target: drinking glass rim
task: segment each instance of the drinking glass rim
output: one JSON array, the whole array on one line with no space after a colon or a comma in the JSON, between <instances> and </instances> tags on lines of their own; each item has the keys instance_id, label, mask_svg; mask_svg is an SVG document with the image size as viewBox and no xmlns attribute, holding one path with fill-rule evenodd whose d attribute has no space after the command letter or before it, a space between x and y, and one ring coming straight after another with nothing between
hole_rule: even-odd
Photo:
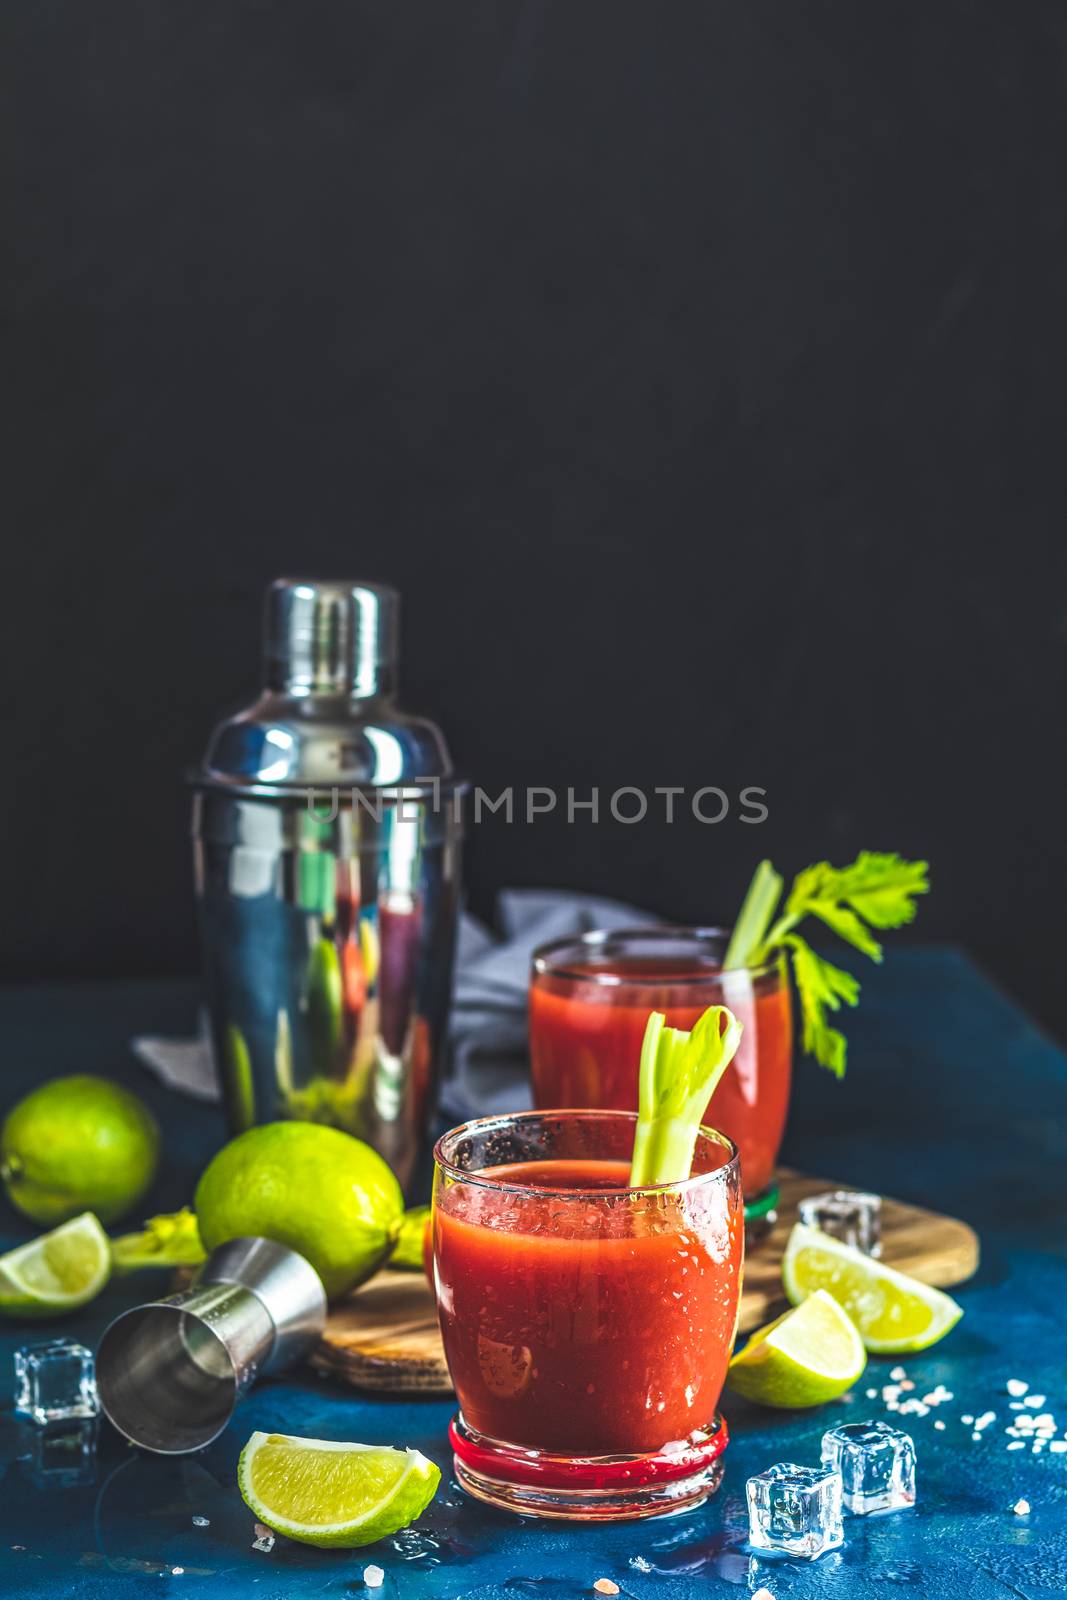
<instances>
[{"instance_id":1,"label":"drinking glass rim","mask_svg":"<svg viewBox=\"0 0 1067 1600\"><path fill-rule=\"evenodd\" d=\"M729 973L744 974L754 980L778 970L779 960L776 954L759 966L742 966L726 969L721 967L710 972L665 978L621 976L617 973L581 971L567 966L546 964L546 958L567 948L583 945L595 950L614 940L647 939L687 939L697 942L713 938L728 942L732 929L711 925L655 924L644 928L594 929L548 941L534 949L530 958L535 974L562 978L616 988L697 986L725 979Z\"/></svg>"},{"instance_id":2,"label":"drinking glass rim","mask_svg":"<svg viewBox=\"0 0 1067 1600\"><path fill-rule=\"evenodd\" d=\"M636 1125L638 1113L612 1109L564 1107L499 1114L472 1119L446 1131L435 1143L433 1154L435 1166L453 1179L502 1194L546 1197L554 1201L602 1199L688 1192L712 1182L724 1182L733 1173L740 1179L739 1150L734 1141L722 1131L703 1124L698 1127L697 1138L707 1138L729 1152L729 1159L720 1167L663 1184L634 1186L558 1189L527 1183L514 1183L459 1168L441 1152L445 1142L479 1129L500 1128L520 1122L563 1117L590 1121L616 1119Z\"/></svg>"}]
</instances>

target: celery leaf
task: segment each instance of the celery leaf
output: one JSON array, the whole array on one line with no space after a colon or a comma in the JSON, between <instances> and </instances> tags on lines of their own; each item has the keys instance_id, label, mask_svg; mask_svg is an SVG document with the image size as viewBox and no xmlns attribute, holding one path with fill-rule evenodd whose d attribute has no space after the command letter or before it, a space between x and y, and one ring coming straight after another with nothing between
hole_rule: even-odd
<instances>
[{"instance_id":1,"label":"celery leaf","mask_svg":"<svg viewBox=\"0 0 1067 1600\"><path fill-rule=\"evenodd\" d=\"M847 1042L844 1035L830 1024L827 1012L840 1010L842 1003L855 1007L859 998L860 984L852 974L834 965L817 954L807 942L798 935L790 934L784 940L792 955L793 971L801 1009L803 1048L838 1078L844 1075L847 1059Z\"/></svg>"}]
</instances>

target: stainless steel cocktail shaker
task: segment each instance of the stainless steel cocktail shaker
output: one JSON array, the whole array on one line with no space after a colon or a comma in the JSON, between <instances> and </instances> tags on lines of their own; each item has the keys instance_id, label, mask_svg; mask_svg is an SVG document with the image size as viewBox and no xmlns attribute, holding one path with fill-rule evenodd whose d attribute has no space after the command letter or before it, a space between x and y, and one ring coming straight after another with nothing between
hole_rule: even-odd
<instances>
[{"instance_id":1,"label":"stainless steel cocktail shaker","mask_svg":"<svg viewBox=\"0 0 1067 1600\"><path fill-rule=\"evenodd\" d=\"M264 690L252 704L218 724L194 780L194 863L214 1053L232 1130L284 1117L331 1123L364 1138L383 1155L408 1190L425 1145L449 1007L460 868L460 821L455 778L443 736L434 723L401 710L396 702L399 598L391 588L359 582L282 579L267 591Z\"/></svg>"}]
</instances>

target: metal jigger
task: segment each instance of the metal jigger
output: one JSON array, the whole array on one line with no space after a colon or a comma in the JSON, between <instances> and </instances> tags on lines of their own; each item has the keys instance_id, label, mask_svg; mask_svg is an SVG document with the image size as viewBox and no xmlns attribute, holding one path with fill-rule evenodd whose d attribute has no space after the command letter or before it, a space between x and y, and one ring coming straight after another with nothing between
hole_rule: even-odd
<instances>
[{"instance_id":1,"label":"metal jigger","mask_svg":"<svg viewBox=\"0 0 1067 1600\"><path fill-rule=\"evenodd\" d=\"M211 1254L190 1290L122 1312L104 1331L96 1356L96 1376L102 1410L115 1427L135 1445L161 1454L176 1455L198 1450L212 1442L227 1424L240 1397L262 1373L280 1370L308 1349L323 1332L327 1301L321 1280L303 1255L265 1238L241 1238L226 1242Z\"/></svg>"}]
</instances>

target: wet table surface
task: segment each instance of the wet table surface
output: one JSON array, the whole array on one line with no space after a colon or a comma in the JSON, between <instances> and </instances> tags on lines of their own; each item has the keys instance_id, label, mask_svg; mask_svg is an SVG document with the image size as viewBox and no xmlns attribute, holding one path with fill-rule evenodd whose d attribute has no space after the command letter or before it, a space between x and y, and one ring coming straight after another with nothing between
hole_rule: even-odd
<instances>
[{"instance_id":1,"label":"wet table surface","mask_svg":"<svg viewBox=\"0 0 1067 1600\"><path fill-rule=\"evenodd\" d=\"M904 1363L919 1396L943 1383L954 1400L906 1422L917 1444L919 1500L912 1512L846 1521L846 1546L811 1563L752 1556L744 1547L744 1479L775 1461L816 1462L822 1431L836 1422L886 1416L880 1393L894 1361L873 1361L851 1398L806 1415L761 1411L727 1396L724 1407L731 1431L723 1488L706 1506L681 1517L603 1527L540 1523L489 1511L465 1500L449 1479L445 1436L449 1403L371 1400L304 1373L258 1387L216 1445L196 1457L170 1461L134 1453L103 1425L91 1482L62 1488L35 1462L32 1434L11 1415L11 1353L27 1334L12 1323L0 1332L0 1594L97 1600L131 1594L286 1597L366 1594L361 1573L370 1561L386 1569L382 1597L500 1600L592 1594L596 1578L610 1578L633 1600L748 1594L764 1586L775 1596L889 1596L906 1589L925 1597L1067 1596L1067 1453L1010 1451L1008 1378L1025 1380L1067 1438L1067 1057L956 950L897 947L883 969L864 974L863 1008L848 1020L853 1052L844 1084L801 1062L785 1156L792 1164L954 1213L972 1222L982 1237L983 1261L977 1277L958 1292L966 1317L941 1345ZM152 1210L172 1209L189 1199L196 1174L224 1135L217 1110L162 1091L129 1056L131 1034L191 1032L197 994L191 982L20 988L0 991L3 1105L46 1076L79 1070L111 1075L144 1093L166 1129L166 1167L151 1198ZM253 1551L254 1524L234 1485L238 1450L253 1429L418 1446L444 1468L443 1489L415 1531L364 1552L316 1552L279 1540L270 1554ZM90 1345L118 1309L166 1288L160 1274L120 1282L77 1318L38 1326L33 1336L63 1332ZM30 1232L3 1206L4 1249ZM962 1416L997 1415L976 1442ZM1022 1497L1033 1507L1026 1517L1010 1509Z\"/></svg>"}]
</instances>

